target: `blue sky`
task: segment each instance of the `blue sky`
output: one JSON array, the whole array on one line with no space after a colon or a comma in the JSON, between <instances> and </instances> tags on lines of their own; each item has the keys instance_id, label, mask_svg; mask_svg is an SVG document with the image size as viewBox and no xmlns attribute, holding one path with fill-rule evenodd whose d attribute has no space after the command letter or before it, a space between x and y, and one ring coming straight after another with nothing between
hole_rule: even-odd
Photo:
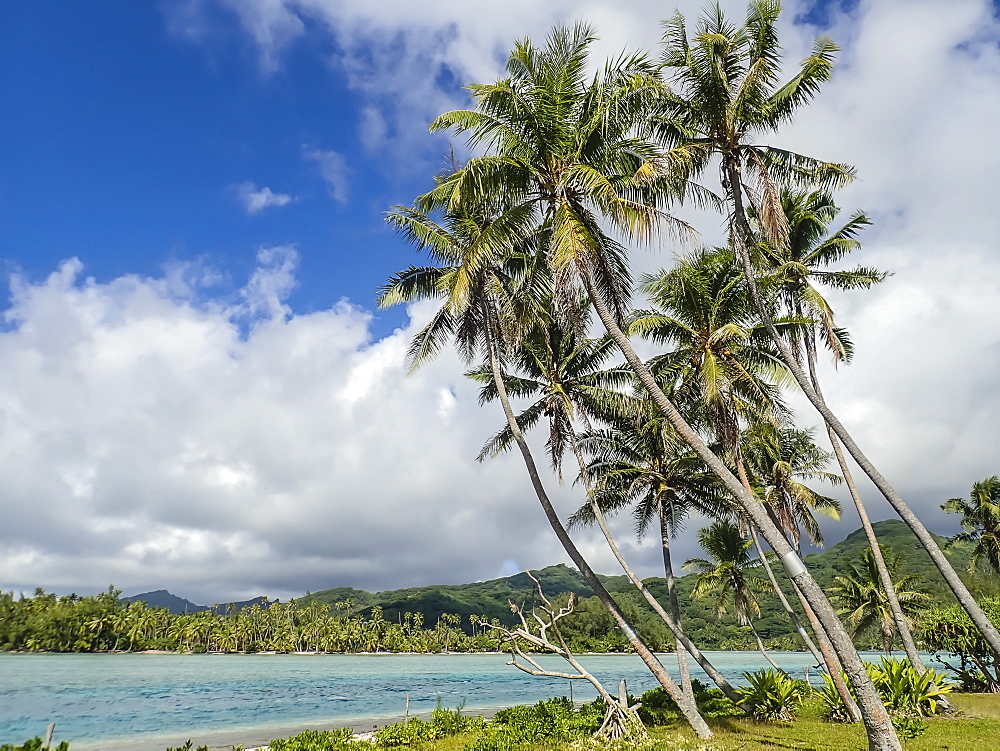
<instances>
[{"instance_id":1,"label":"blue sky","mask_svg":"<svg viewBox=\"0 0 1000 751\"><path fill-rule=\"evenodd\" d=\"M595 65L626 48L656 50L660 19L675 7L646 0L507 0L503 4L450 0L163 0L159 2L13 0L0 8L0 255L6 288L0 337L0 589L97 592L113 583L131 594L165 587L201 604L343 586L377 589L488 578L564 560L513 455L479 465L473 458L501 421L497 410L481 407L458 359L450 352L411 377L404 366L405 347L429 316L430 307L373 311L375 290L390 274L420 260L382 222L385 211L425 191L449 144L426 130L433 117L468 101L461 84L494 80L515 38L541 39L553 24L589 20L597 30ZM806 55L817 33L829 33L842 48L833 78L790 126L772 138L777 145L858 166L859 179L837 197L845 212L863 209L873 217L859 262L895 272L878 290L830 298L857 346L854 364L829 375L824 391L861 443L935 532L956 529L938 506L995 472L1000 420L999 216L995 183L1000 146L982 135L1000 118L1000 25L990 0L848 0L830 3L788 2L780 35L791 64ZM630 538L628 519L619 521L623 546L644 576L658 572L655 545ZM637 274L670 264L674 246L635 250L631 259ZM616 573L602 540L583 530L578 541L598 570ZM710 243L719 236L720 216L680 209ZM823 523L827 540L834 543L858 526L856 516ZM575 488L549 487L566 516L579 505ZM873 519L891 515L869 486L864 489ZM677 0L689 20L697 17L702 0ZM679 559L697 554L689 535L677 541ZM739 18L744 3L725 0L726 11ZM815 425L815 416L802 408L800 424Z\"/></svg>"},{"instance_id":2,"label":"blue sky","mask_svg":"<svg viewBox=\"0 0 1000 751\"><path fill-rule=\"evenodd\" d=\"M364 104L330 60L331 43L305 37L283 53L280 69L264 69L255 45L240 30L231 11L209 6L213 27L197 40L171 32L168 9L159 4L97 0L85 3L10 3L0 28L0 94L10 115L0 122L0 257L33 279L49 274L64 257L77 256L85 263L85 273L103 282L124 274L157 275L165 263L201 259L230 277L217 291L241 286L252 271L257 247L293 243L301 255L298 285L288 301L299 312L326 308L343 297L370 309L377 284L411 260L408 252L380 220L389 205L408 201L425 187L435 139L428 138L427 150L415 157L421 169L402 170L365 152L360 143L358 113ZM239 185L249 184L293 199L248 215L238 196ZM313 153L332 151L343 157L344 195L333 197ZM402 319L399 312L389 312L374 331L385 334Z\"/></svg>"}]
</instances>

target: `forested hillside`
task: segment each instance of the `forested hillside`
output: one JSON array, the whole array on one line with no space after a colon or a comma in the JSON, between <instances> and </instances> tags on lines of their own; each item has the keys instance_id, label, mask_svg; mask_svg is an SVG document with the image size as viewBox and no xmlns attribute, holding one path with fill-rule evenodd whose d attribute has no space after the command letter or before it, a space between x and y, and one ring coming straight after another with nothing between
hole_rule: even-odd
<instances>
[{"instance_id":1,"label":"forested hillside","mask_svg":"<svg viewBox=\"0 0 1000 751\"><path fill-rule=\"evenodd\" d=\"M307 595L304 600L350 607L351 612L369 613L374 606L379 606L388 621L400 621L406 612L423 614L424 623L435 624L444 612L462 616L462 628L468 632L472 627L467 617L476 615L510 624L515 621L507 601L531 605L533 582L523 574L463 585L437 585L372 593L350 588L329 589ZM594 600L580 573L562 564L535 571L549 597L574 592L581 596L580 612L572 627L574 637L594 648L621 648L621 640L605 610ZM696 642L706 648L753 648L749 629L739 626L731 614L717 619L713 599L693 599L694 574L677 577L685 628ZM952 602L941 576L905 524L898 520L886 520L873 525L880 540L901 558L901 570L918 574L933 602ZM804 557L819 584L828 591L837 575L845 573L848 562L857 562L867 543L860 528L839 543L822 552ZM600 576L609 590L625 603L626 610L636 620L641 633L655 646L673 644L668 632L624 576ZM775 597L761 596L762 613L756 627L770 646L798 649L793 630ZM965 572L969 559L968 549L958 544L947 552L958 570ZM978 593L990 594L1000 590L994 577L981 577L969 582ZM661 576L645 580L648 587L661 601L666 601L666 582ZM938 537L939 543L944 544L946 538Z\"/></svg>"}]
</instances>

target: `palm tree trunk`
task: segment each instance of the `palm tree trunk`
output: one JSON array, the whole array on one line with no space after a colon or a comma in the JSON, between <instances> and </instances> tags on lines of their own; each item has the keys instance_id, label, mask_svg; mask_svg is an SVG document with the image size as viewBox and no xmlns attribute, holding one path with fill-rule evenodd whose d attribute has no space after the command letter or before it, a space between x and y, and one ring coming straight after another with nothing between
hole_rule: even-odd
<instances>
[{"instance_id":1,"label":"palm tree trunk","mask_svg":"<svg viewBox=\"0 0 1000 751\"><path fill-rule=\"evenodd\" d=\"M665 668L643 642L633 627L573 542L559 518L545 490L529 447L514 415L503 379L492 333L487 327L486 336L488 352L493 377L504 412L513 437L520 451L535 493L549 523L563 547L581 573L588 585L606 607L632 646L678 707L685 718L700 738L706 739L714 736L692 698L684 695Z\"/></svg>"},{"instance_id":2,"label":"palm tree trunk","mask_svg":"<svg viewBox=\"0 0 1000 751\"><path fill-rule=\"evenodd\" d=\"M658 499L658 514L660 523L661 545L668 596L668 603L673 617L679 629L683 634L683 628L676 588L676 582L672 567L670 548L670 530L663 507L663 500ZM688 662L688 652L678 638L675 642L675 648L682 689L688 694L693 696L693 690Z\"/></svg>"},{"instance_id":3,"label":"palm tree trunk","mask_svg":"<svg viewBox=\"0 0 1000 751\"><path fill-rule=\"evenodd\" d=\"M762 321L780 352L783 360L809 401L816 409L865 473L872 481L901 518L908 526L928 553L959 602L1000 661L1000 633L978 605L966 586L922 522L861 450L851 435L812 386L785 340L779 334L760 293L745 240L751 236L742 200L740 165L736 156L728 155L724 157L724 173L733 204L731 236L754 302Z\"/></svg>"},{"instance_id":4,"label":"palm tree trunk","mask_svg":"<svg viewBox=\"0 0 1000 751\"><path fill-rule=\"evenodd\" d=\"M791 621L803 642L818 664L826 663L829 670L830 664L824 658L804 627L779 586L775 575L760 543L756 530L751 529L750 534L759 558L774 592L786 614Z\"/></svg>"},{"instance_id":5,"label":"palm tree trunk","mask_svg":"<svg viewBox=\"0 0 1000 751\"><path fill-rule=\"evenodd\" d=\"M792 587L799 599L817 639L822 656L817 655L816 648L779 587L775 576L760 544L755 531L751 530L751 535L757 551L770 582L787 612L818 663L824 664L837 692L840 696L851 722L861 721L860 710L844 680L842 667L829 638L808 602L796 586L795 581L791 580Z\"/></svg>"},{"instance_id":6,"label":"palm tree trunk","mask_svg":"<svg viewBox=\"0 0 1000 751\"><path fill-rule=\"evenodd\" d=\"M758 647L758 649L765 658L767 662L771 664L773 668L784 675L788 676L788 673L775 662L768 653L758 632L753 624L751 619L747 624L750 628L756 640Z\"/></svg>"},{"instance_id":7,"label":"palm tree trunk","mask_svg":"<svg viewBox=\"0 0 1000 751\"><path fill-rule=\"evenodd\" d=\"M778 584L775 576L760 544L756 531L751 526L750 535L762 564L777 598L807 648L817 663L826 663L829 671L833 675L836 671L835 667L836 663L831 661L821 654L803 626ZM742 485L748 493L753 493L751 488L741 454L737 453L736 462L738 476Z\"/></svg>"},{"instance_id":8,"label":"palm tree trunk","mask_svg":"<svg viewBox=\"0 0 1000 751\"><path fill-rule=\"evenodd\" d=\"M732 702L736 703L743 698L736 690L692 642L683 631L678 618L670 616L637 575L622 554L608 527L604 513L594 498L588 472L576 439L575 434L571 434L571 441L582 472L588 495L588 500L597 522L614 556L632 583L639 591L647 602L661 618L673 634L675 638ZM693 702L693 691L686 691Z\"/></svg>"},{"instance_id":9,"label":"palm tree trunk","mask_svg":"<svg viewBox=\"0 0 1000 751\"><path fill-rule=\"evenodd\" d=\"M926 668L919 656L912 634L900 604L880 547L865 507L863 503L836 435L827 424L827 432L842 474L854 504L871 549L880 580L892 613L894 622L909 661L918 674L923 674ZM823 397L816 369L816 354L815 341L808 333L805 338L805 347L807 354L807 361L811 382L818 396Z\"/></svg>"},{"instance_id":10,"label":"palm tree trunk","mask_svg":"<svg viewBox=\"0 0 1000 751\"><path fill-rule=\"evenodd\" d=\"M801 638L818 664L824 664L831 679L847 711L850 721L856 722L861 719L860 709L849 690L844 679L841 664L826 632L803 594L796 585L795 580L790 580L791 586L798 598L819 644L819 650L811 639L779 586L775 575L761 546L755 530L751 528L750 533L760 559L773 589L783 608L797 630ZM738 475L744 487L748 492L752 492L742 456L737 452L736 463ZM764 507L775 526L782 527L768 507Z\"/></svg>"},{"instance_id":11,"label":"palm tree trunk","mask_svg":"<svg viewBox=\"0 0 1000 751\"><path fill-rule=\"evenodd\" d=\"M876 691L861 659L848 634L825 595L780 531L769 518L758 499L746 491L740 482L686 421L659 386L652 374L639 357L608 308L588 268L583 266L582 277L588 293L606 329L615 341L634 372L660 409L680 435L695 451L710 470L718 476L751 521L761 532L768 543L779 555L789 577L797 582L831 639L858 697L871 751L901 751L901 746L887 712Z\"/></svg>"}]
</instances>

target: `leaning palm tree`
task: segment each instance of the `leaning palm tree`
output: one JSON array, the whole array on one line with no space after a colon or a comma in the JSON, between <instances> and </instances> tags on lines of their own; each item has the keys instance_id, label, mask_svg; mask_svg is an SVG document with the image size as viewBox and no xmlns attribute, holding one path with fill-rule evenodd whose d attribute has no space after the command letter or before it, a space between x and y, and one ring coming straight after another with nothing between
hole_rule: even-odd
<instances>
[{"instance_id":1,"label":"leaning palm tree","mask_svg":"<svg viewBox=\"0 0 1000 751\"><path fill-rule=\"evenodd\" d=\"M591 499L574 514L571 524L601 523L602 513L631 508L638 537L642 538L652 524L658 528L670 612L677 627L677 657L683 685L689 688L691 684L684 643L682 621L671 554L671 540L683 527L686 518L693 512L713 517L729 514L730 506L715 477L707 471L688 446L679 440L648 399L636 399L630 412L616 420L612 428L588 433L585 439L585 448L592 458L584 473L596 478ZM695 659L701 664L700 654Z\"/></svg>"},{"instance_id":2,"label":"leaning palm tree","mask_svg":"<svg viewBox=\"0 0 1000 751\"><path fill-rule=\"evenodd\" d=\"M773 423L788 416L777 384L788 377L763 326L757 321L740 272L727 249L707 249L681 259L672 270L644 277L643 286L655 308L635 313L629 330L670 348L667 353L653 359L653 372L700 405L707 423L747 492L753 492L743 453L743 432L747 423ZM783 608L817 662L827 661L830 674L838 677L840 670L832 655L822 656L797 617L765 560L765 569ZM788 321L780 325L796 327L798 322ZM756 533L750 537L759 545Z\"/></svg>"},{"instance_id":3,"label":"leaning palm tree","mask_svg":"<svg viewBox=\"0 0 1000 751\"><path fill-rule=\"evenodd\" d=\"M570 538L546 492L532 454L511 406L501 363L514 340L526 329L525 320L536 320L541 314L531 294L523 294L524 287L532 292L538 270L533 260L538 254L523 251L538 239L528 211L514 209L492 219L488 213L447 212L440 225L418 209L399 208L387 217L397 230L420 249L426 249L442 266L420 268L412 267L388 280L377 298L381 306L427 298L443 298L443 305L413 341L408 354L413 368L438 352L450 337L468 362L484 351L511 434L520 452L537 497L550 526L592 590L599 597L641 658L678 706L699 737L713 737L692 698L684 695L659 661L638 636L634 628Z\"/></svg>"},{"instance_id":4,"label":"leaning palm tree","mask_svg":"<svg viewBox=\"0 0 1000 751\"><path fill-rule=\"evenodd\" d=\"M812 320L812 324L788 339L797 360L804 354L811 383L818 395L822 396L817 367L817 339L834 355L834 362L849 362L852 352L850 342L844 331L836 325L834 313L818 285L840 290L867 289L885 279L887 274L871 267L858 266L847 269L834 269L830 267L859 247L858 233L871 222L862 212L855 212L838 230L827 232L838 211L830 191L785 191L781 195L782 210L787 220L789 232L783 244L761 241L755 246L754 263L776 288L778 305L791 314ZM870 520L837 437L828 424L826 432L874 556L903 647L912 666L921 673L925 670L908 623L896 596ZM751 209L751 220L757 219Z\"/></svg>"},{"instance_id":5,"label":"leaning palm tree","mask_svg":"<svg viewBox=\"0 0 1000 751\"><path fill-rule=\"evenodd\" d=\"M677 432L734 496L738 505L778 554L791 578L795 579L835 643L845 669L860 698L868 737L874 749L899 749L897 737L862 662L826 596L756 498L685 420L636 352L622 328L631 293L625 249L606 234L601 223L629 238L648 242L664 225L683 233L687 228L663 214L664 203L679 193L711 203L715 197L675 170L659 169L661 149L648 137L652 118L663 106L667 92L643 56L621 57L590 80L586 77L587 53L594 36L586 26L555 29L541 50L527 41L519 42L507 63L508 76L494 84L470 86L477 108L444 113L431 125L434 130L448 129L467 134L471 145L488 149L420 200L423 207L504 206L535 211L546 238L542 251L552 279L553 298L562 316L571 321L581 320L574 307L581 287L641 383Z\"/></svg>"},{"instance_id":6,"label":"leaning palm tree","mask_svg":"<svg viewBox=\"0 0 1000 751\"><path fill-rule=\"evenodd\" d=\"M736 690L684 634L677 612L671 617L651 593L624 557L607 524L596 496L593 475L584 458L576 422L589 429L595 419L617 420L623 412L628 412L630 399L617 389L632 382L630 372L621 366L602 371L601 366L610 355L614 345L610 338L584 339L576 336L573 331L550 319L545 324L537 326L520 339L510 358L518 373L504 378L509 393L533 400L516 418L522 431L534 425L544 416L548 423L548 439L546 446L553 467L561 480L563 456L568 450L575 456L588 498L588 520L596 521L613 554L630 580L664 622L682 646L678 654L687 651L727 695L738 697ZM511 447L513 435L509 425L499 431L484 447L479 456L480 460ZM480 398L481 402L496 400L498 393L496 383L485 367L467 374L484 383ZM687 694L693 698L687 671L681 667L682 683Z\"/></svg>"},{"instance_id":7,"label":"leaning palm tree","mask_svg":"<svg viewBox=\"0 0 1000 751\"><path fill-rule=\"evenodd\" d=\"M882 651L891 652L896 634L894 615L885 593L876 561L871 549L864 549L859 562L846 561L847 569L845 574L836 576L832 592L841 607L839 612L846 616L856 638L874 630L878 632ZM921 587L919 574L900 575L901 562L898 556L893 555L887 545L882 556L888 568L898 600L907 618L912 622L930 599Z\"/></svg>"},{"instance_id":8,"label":"leaning palm tree","mask_svg":"<svg viewBox=\"0 0 1000 751\"><path fill-rule=\"evenodd\" d=\"M743 25L732 24L717 5L706 13L693 36L689 38L683 16L678 14L668 23L664 39L663 64L673 88L661 119L659 134L669 150L648 172L654 176L667 171L677 180L697 179L716 157L720 162L722 185L726 198L730 243L737 253L761 319L803 393L927 551L958 600L994 650L1000 655L1000 633L985 615L928 530L869 459L831 409L796 360L792 348L772 323L773 303L759 289L751 255L754 236L746 215L751 206L769 243L783 245L788 235L787 219L781 209L780 186L789 185L835 188L853 179L854 169L759 143L759 139L791 120L798 108L808 103L831 75L836 46L825 36L816 40L813 51L790 80L781 83L782 62L776 27L781 5L773 0L752 0Z\"/></svg>"},{"instance_id":9,"label":"leaning palm tree","mask_svg":"<svg viewBox=\"0 0 1000 751\"><path fill-rule=\"evenodd\" d=\"M981 481L974 483L968 499L951 498L940 507L946 512L962 514L961 526L963 530L952 539L957 542L975 542L968 570L975 575L984 564L995 573L1000 573L1000 477L995 475Z\"/></svg>"},{"instance_id":10,"label":"leaning palm tree","mask_svg":"<svg viewBox=\"0 0 1000 751\"><path fill-rule=\"evenodd\" d=\"M772 659L765 648L762 640L754 625L754 619L760 615L760 607L757 595L768 588L768 581L754 573L761 567L761 559L752 557L753 542L743 536L735 523L727 520L719 520L698 532L698 541L709 558L694 558L686 560L683 567L697 573L692 593L694 597L716 596L716 616L721 617L728 613L731 606L739 623L750 628L755 638L760 652L776 670L784 672Z\"/></svg>"},{"instance_id":11,"label":"leaning palm tree","mask_svg":"<svg viewBox=\"0 0 1000 751\"><path fill-rule=\"evenodd\" d=\"M840 519L841 505L836 499L822 494L807 485L805 481L820 481L835 485L843 482L841 477L824 469L832 457L813 442L811 431L760 422L751 426L745 433L744 452L749 471L764 501L770 509L780 527L785 530L796 549L801 550L802 533L813 546L822 546L825 540L815 514L820 514L836 519Z\"/></svg>"}]
</instances>

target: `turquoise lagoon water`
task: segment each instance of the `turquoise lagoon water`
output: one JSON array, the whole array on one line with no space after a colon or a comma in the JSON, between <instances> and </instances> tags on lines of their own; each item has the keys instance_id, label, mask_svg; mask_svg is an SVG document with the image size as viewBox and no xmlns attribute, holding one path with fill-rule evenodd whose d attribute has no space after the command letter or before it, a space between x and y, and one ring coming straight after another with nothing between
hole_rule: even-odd
<instances>
[{"instance_id":1,"label":"turquoise lagoon water","mask_svg":"<svg viewBox=\"0 0 1000 751\"><path fill-rule=\"evenodd\" d=\"M533 677L505 664L509 656L497 654L447 655L186 655L164 654L0 654L0 744L18 742L44 733L49 722L56 722L56 740L70 740L73 751L91 749L122 751L164 750L168 745L182 745L188 738L222 748L235 743L261 743L306 729L351 726L358 732L402 718L406 694L410 694L410 714L430 712L439 698L445 706L481 710L569 694L568 680ZM632 655L581 656L584 666L611 688L621 677L627 680L630 693L638 694L658 685L638 657ZM757 652L715 652L706 654L724 675L740 684L742 672L768 666ZM813 661L806 653L774 653L775 659L791 674L798 674ZM575 699L590 699L595 695L590 685L578 680L572 687ZM662 662L676 675L675 656L662 655ZM543 661L564 671L566 664L551 656Z\"/></svg>"}]
</instances>

